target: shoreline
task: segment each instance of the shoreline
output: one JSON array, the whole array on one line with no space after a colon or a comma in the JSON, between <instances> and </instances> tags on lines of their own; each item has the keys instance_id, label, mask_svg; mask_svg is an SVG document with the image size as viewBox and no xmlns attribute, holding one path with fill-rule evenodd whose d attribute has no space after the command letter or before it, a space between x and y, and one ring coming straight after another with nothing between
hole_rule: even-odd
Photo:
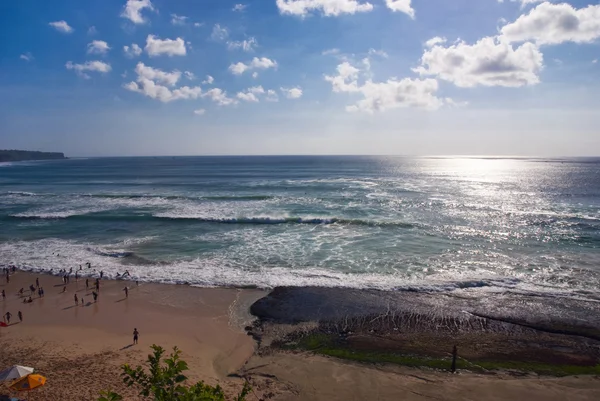
<instances>
[{"instance_id":1,"label":"shoreline","mask_svg":"<svg viewBox=\"0 0 600 401\"><path fill-rule=\"evenodd\" d=\"M277 341L289 339L289 334L310 325L335 321L334 317L354 309L358 315L379 310L380 305L389 305L389 292L304 287L267 290L243 288L201 288L188 285L174 285L142 282L138 287L131 281L102 279L99 301L94 305L81 277L77 283L72 278L65 295L61 293L63 285L60 277L17 270L8 285L0 278L0 288L7 290L7 300L2 302L2 313L11 310L14 324L18 309L24 313L24 321L0 330L0 365L28 364L49 378L47 386L28 394L28 400L95 400L100 390L118 390L129 400L136 400L136 394L122 385L119 375L119 366L124 363L135 365L143 362L153 342L168 350L176 344L183 352L183 358L190 366L189 376L193 380L204 380L211 384L220 384L228 394L235 394L248 379L258 399L291 400L371 399L373 388L377 388L380 399L424 400L428 398L451 399L507 399L502 396L518 390L532 400L558 400L568 386L577 396L571 399L591 400L600 398L600 382L597 376L550 378L530 374L520 377L501 372L492 375L463 372L457 376L444 371L408 367L374 361L348 361L328 356L307 347L285 348L277 346ZM34 284L37 276L47 295L24 305L16 294L19 288ZM440 298L439 293L428 296L420 295L421 307L426 308L431 300ZM134 327L140 331L140 345L131 346L131 336ZM84 295L85 306L74 306L73 294ZM404 291L398 301L404 304L416 294ZM131 285L129 297L125 299L122 287ZM409 309L416 310L418 302L412 298ZM260 315L257 308L268 312L272 316ZM252 324L251 334L243 329ZM377 344L386 342L380 334ZM367 342L352 344L364 347Z\"/></svg>"}]
</instances>

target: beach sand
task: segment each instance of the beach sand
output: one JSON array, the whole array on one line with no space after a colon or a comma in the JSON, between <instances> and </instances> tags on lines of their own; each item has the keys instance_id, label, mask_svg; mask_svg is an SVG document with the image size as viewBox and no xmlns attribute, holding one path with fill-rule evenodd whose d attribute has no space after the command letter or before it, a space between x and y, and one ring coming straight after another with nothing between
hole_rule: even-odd
<instances>
[{"instance_id":1,"label":"beach sand","mask_svg":"<svg viewBox=\"0 0 600 401\"><path fill-rule=\"evenodd\" d=\"M13 314L10 327L0 329L0 368L16 364L31 366L49 379L46 385L27 394L27 400L95 400L102 389L118 390L128 400L138 400L135 390L126 388L121 382L119 365L142 363L150 352L150 344L157 344L169 349L178 345L190 367L188 375L193 380L203 380L211 384L220 384L229 395L241 390L245 376L254 388L248 400L505 400L600 400L600 378L590 376L559 378L543 378L533 375L517 377L506 374L482 375L469 373L453 374L423 369L355 364L305 353L269 352L256 353L257 343L242 329L252 320L247 311L252 303L265 295L266 291L251 289L210 289L176 285L141 283L139 287L130 282L102 280L99 301L93 304L91 291L85 291L85 278L76 283L72 277L66 293L62 293L62 278L18 271L7 286L2 278L0 286L7 294L7 299L0 304L2 315L9 311ZM45 290L45 297L25 305L17 295L19 288L34 284L37 276ZM140 345L132 345L132 332L135 327L140 331ZM84 306L74 304L73 294L84 297ZM22 311L25 320L18 324L17 311ZM122 290L127 284L131 289L127 299ZM14 392L4 391L15 397Z\"/></svg>"}]
</instances>

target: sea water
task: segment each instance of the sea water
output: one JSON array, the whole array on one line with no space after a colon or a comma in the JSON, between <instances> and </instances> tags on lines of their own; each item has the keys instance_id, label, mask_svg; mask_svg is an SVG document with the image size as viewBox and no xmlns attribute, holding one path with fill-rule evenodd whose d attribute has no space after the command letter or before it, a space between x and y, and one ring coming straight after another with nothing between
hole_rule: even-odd
<instances>
[{"instance_id":1,"label":"sea water","mask_svg":"<svg viewBox=\"0 0 600 401\"><path fill-rule=\"evenodd\" d=\"M383 157L297 157L185 157L97 158L0 164L0 265L15 265L28 270L75 269L86 263L112 277L127 270L138 280L210 286L321 286L432 291L505 291L553 294L600 300L600 159L533 159L457 157L421 158Z\"/></svg>"}]
</instances>

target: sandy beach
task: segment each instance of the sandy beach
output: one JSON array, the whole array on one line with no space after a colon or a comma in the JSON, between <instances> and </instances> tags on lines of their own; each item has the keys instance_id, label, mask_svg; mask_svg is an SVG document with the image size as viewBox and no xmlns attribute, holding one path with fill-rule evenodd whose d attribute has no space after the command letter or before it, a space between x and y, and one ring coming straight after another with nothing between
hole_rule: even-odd
<instances>
[{"instance_id":1,"label":"sandy beach","mask_svg":"<svg viewBox=\"0 0 600 401\"><path fill-rule=\"evenodd\" d=\"M6 300L0 301L2 314L10 311L13 316L9 327L0 329L0 367L18 364L33 367L48 379L47 385L26 395L28 400L95 400L102 389L111 389L120 392L128 400L138 400L136 392L121 383L119 366L124 363L137 364L144 360L151 344L158 344L168 349L177 345L190 365L189 378L222 385L230 395L240 389L245 378L253 385L249 400L386 400L390 399L417 400L493 400L516 399L545 400L600 400L600 378L592 376L548 378L531 374L519 377L507 374L483 375L463 372L459 374L387 365L364 365L300 352L256 352L257 344L243 329L253 320L248 311L251 304L266 295L267 291L251 289L218 289L196 288L183 285L170 285L103 280L98 302L94 304L90 291L85 290L85 277L77 282L72 278L63 294L62 278L17 271L8 284L2 279L0 288L6 291ZM25 305L17 293L20 288L28 288L38 277L46 295L42 298L34 297L34 302ZM140 345L132 345L132 332L135 327L140 331ZM73 295L84 298L84 304L75 306ZM124 286L130 287L129 297L125 299ZM19 322L17 311L23 312L23 322Z\"/></svg>"}]
</instances>

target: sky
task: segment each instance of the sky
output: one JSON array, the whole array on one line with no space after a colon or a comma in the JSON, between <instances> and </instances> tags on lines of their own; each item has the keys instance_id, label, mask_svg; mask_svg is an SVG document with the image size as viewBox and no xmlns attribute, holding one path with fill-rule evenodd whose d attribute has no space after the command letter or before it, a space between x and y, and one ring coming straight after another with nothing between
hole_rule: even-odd
<instances>
[{"instance_id":1,"label":"sky","mask_svg":"<svg viewBox=\"0 0 600 401\"><path fill-rule=\"evenodd\" d=\"M474 0L21 0L0 2L0 148L65 152L69 156L91 156L329 154L582 156L600 156L600 3L596 1Z\"/></svg>"}]
</instances>

